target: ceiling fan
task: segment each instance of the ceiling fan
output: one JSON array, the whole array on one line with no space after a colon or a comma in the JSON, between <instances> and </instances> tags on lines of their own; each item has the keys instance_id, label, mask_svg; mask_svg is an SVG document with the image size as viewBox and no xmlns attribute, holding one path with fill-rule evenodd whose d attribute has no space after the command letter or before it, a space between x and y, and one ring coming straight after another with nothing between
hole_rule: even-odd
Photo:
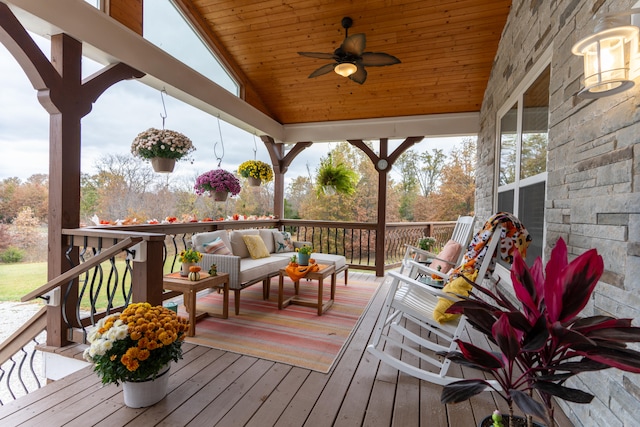
<instances>
[{"instance_id":1,"label":"ceiling fan","mask_svg":"<svg viewBox=\"0 0 640 427\"><path fill-rule=\"evenodd\" d=\"M349 17L344 17L340 23L345 30L345 38L341 46L332 53L308 52L298 52L299 55L319 59L331 59L336 62L327 64L319 68L309 75L309 79L329 73L333 70L338 74L348 78L359 84L363 84L368 76L365 67L394 65L401 62L399 59L386 53L374 52L364 52L366 44L366 39L365 34L361 33L348 36L348 29L353 25L353 20Z\"/></svg>"}]
</instances>

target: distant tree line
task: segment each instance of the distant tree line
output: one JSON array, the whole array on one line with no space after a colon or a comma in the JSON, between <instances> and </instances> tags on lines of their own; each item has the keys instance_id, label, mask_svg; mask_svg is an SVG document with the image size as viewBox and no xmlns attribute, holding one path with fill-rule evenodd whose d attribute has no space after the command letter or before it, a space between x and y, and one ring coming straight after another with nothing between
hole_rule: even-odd
<instances>
[{"instance_id":1,"label":"distant tree line","mask_svg":"<svg viewBox=\"0 0 640 427\"><path fill-rule=\"evenodd\" d=\"M196 177L182 179L154 173L149 164L129 155L112 154L101 157L94 167L97 173L81 175L81 222L91 225L91 218L95 216L108 221L136 219L140 222L172 216L183 219L225 218L234 214L263 216L273 214L273 183L256 187L245 186L239 195L224 202L215 202L212 198L197 196L192 188ZM457 216L473 212L475 185L475 140L468 137L447 156L441 149L419 152L411 149L402 154L393 167L401 178L388 181L387 222L454 220ZM363 152L345 142L337 145L328 155L332 162L340 162L353 169L359 177L355 193L351 195L318 195L315 179L316 171L309 170L308 176L295 176L286 189L285 217L290 218L373 222L377 220L378 173L370 160ZM46 225L48 209L48 175L37 174L23 182L17 178L8 178L0 181L0 224L13 224L24 209L29 208L30 221Z\"/></svg>"}]
</instances>

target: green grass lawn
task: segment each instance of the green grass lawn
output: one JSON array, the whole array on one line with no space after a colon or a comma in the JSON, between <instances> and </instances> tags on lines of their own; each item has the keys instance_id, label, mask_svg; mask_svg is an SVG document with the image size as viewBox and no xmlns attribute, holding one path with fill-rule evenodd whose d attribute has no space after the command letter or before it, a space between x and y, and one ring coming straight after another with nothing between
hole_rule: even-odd
<instances>
[{"instance_id":1,"label":"green grass lawn","mask_svg":"<svg viewBox=\"0 0 640 427\"><path fill-rule=\"evenodd\" d=\"M37 263L0 264L0 301L19 301L25 295L43 285L47 282L47 262L40 262Z\"/></svg>"},{"instance_id":2,"label":"green grass lawn","mask_svg":"<svg viewBox=\"0 0 640 427\"><path fill-rule=\"evenodd\" d=\"M47 283L47 262L31 263L0 264L0 301L19 301L23 296ZM96 304L98 308L106 308L107 301L106 286L110 264L106 261L103 265L104 272L103 285L97 299ZM119 286L114 299L114 304L118 306L122 304L125 299ZM88 309L90 306L89 296L85 293L81 307L83 309ZM120 275L124 274L124 260L117 260L116 265ZM127 289L130 282L130 276L127 276ZM169 273L170 263L165 268Z\"/></svg>"}]
</instances>

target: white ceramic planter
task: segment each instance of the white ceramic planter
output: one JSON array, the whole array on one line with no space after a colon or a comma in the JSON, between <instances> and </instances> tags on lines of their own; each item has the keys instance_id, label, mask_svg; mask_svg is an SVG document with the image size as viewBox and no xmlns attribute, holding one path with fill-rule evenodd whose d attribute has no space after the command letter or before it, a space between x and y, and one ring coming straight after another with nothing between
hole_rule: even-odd
<instances>
[{"instance_id":1,"label":"white ceramic planter","mask_svg":"<svg viewBox=\"0 0 640 427\"><path fill-rule=\"evenodd\" d=\"M122 382L124 397L124 401L125 405L131 408L139 408L151 406L163 399L167 393L168 383L170 368L170 363L166 369L160 372L154 380L149 379L137 382Z\"/></svg>"}]
</instances>

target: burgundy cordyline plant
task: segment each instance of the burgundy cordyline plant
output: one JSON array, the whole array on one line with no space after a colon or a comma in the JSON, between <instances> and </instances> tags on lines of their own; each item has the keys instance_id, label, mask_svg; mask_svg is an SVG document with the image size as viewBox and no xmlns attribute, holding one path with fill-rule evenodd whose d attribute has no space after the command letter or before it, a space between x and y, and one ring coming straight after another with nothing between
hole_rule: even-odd
<instances>
[{"instance_id":1,"label":"burgundy cordyline plant","mask_svg":"<svg viewBox=\"0 0 640 427\"><path fill-rule=\"evenodd\" d=\"M234 196L240 193L241 187L239 180L234 174L223 169L216 169L204 173L197 177L194 187L195 190L198 195L202 195L206 192L227 192Z\"/></svg>"},{"instance_id":2,"label":"burgundy cordyline plant","mask_svg":"<svg viewBox=\"0 0 640 427\"><path fill-rule=\"evenodd\" d=\"M499 352L487 351L467 342L457 340L460 351L442 354L455 362L484 371L499 383L501 389L495 390L508 404L512 421L514 403L527 415L529 426L533 415L543 420L550 426L554 425L554 397L577 403L590 403L594 396L584 391L564 386L565 380L581 372L602 370L613 367L629 372L640 373L640 352L627 348L628 342L640 342L640 328L632 326L632 319L620 319L603 315L584 317L578 316L588 302L604 268L602 257L592 248L568 263L565 240L559 239L545 268L539 257L529 269L517 250L511 270L511 278L515 295L520 302L517 307L499 290L493 292L483 286L474 284L475 292L468 298L454 304L447 312L465 314L470 324L497 346ZM455 382L444 387L441 397L441 403L458 403L493 387L485 379L469 379ZM541 401L533 398L535 390Z\"/></svg>"}]
</instances>

